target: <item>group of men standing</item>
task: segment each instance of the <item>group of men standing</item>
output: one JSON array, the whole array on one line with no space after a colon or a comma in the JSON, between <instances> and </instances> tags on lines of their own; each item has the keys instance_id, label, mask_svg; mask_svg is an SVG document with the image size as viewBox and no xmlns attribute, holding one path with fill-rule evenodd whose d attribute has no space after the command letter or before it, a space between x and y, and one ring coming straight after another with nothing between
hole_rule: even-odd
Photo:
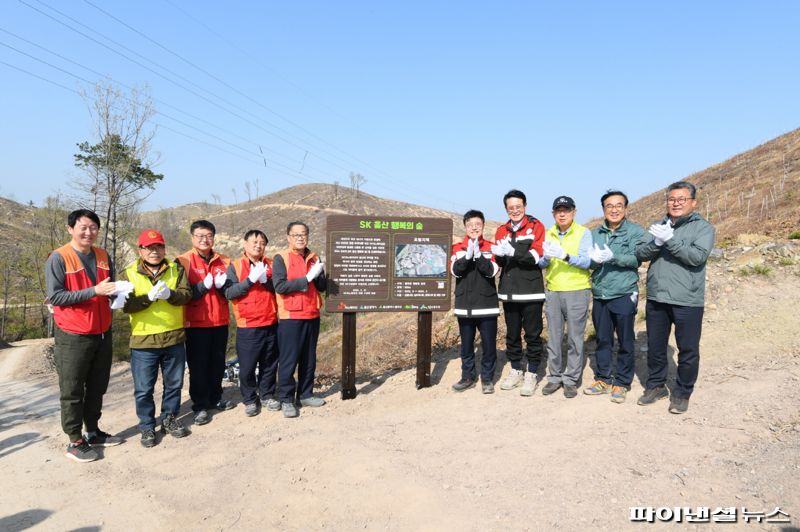
<instances>
[{"instance_id":1,"label":"group of men standing","mask_svg":"<svg viewBox=\"0 0 800 532\"><path fill-rule=\"evenodd\" d=\"M160 367L164 386L160 416L161 431L179 439L189 434L178 418L186 364L189 368L189 391L195 425L203 425L212 420L209 411L234 409L234 402L222 398L222 381L225 369L229 321L229 300L237 325L236 348L240 363L240 388L246 416L257 416L261 407L282 412L285 417L298 417L297 404L308 407L321 407L326 401L312 395L320 312L326 281L322 260L308 248L309 227L301 221L287 225L287 248L271 260L264 255L268 239L262 231L253 229L244 234L243 256L232 259L214 250L215 226L205 219L191 223L192 248L172 261L166 258L166 242L161 232L153 229L142 231L137 240L139 257L116 277L114 266L106 251L94 246L100 230L100 218L91 210L79 209L69 214L67 223L71 241L50 254L45 267L48 300L55 318L55 362L59 380L62 428L69 438L66 456L82 463L98 459L96 448L119 445L123 440L98 428L103 396L108 386L112 357L112 310L118 308L130 316L131 371L142 446L149 448L157 444L154 390Z\"/></svg>"},{"instance_id":2,"label":"group of men standing","mask_svg":"<svg viewBox=\"0 0 800 532\"><path fill-rule=\"evenodd\" d=\"M638 405L649 405L670 396L669 411L676 414L686 413L699 369L699 346L704 304L705 266L714 243L715 229L695 211L697 202L695 186L687 182L675 182L667 188L665 216L651 225L647 231L627 219L628 198L622 191L610 190L600 198L605 220L592 231L575 221L576 206L572 197L560 196L553 201L552 212L555 224L547 230L540 221L526 213L526 194L513 189L502 198L510 219L496 230L494 242L483 239L484 215L475 209L464 214L466 236L452 247L451 272L456 277L455 310L461 334L462 375L452 389L460 392L475 386L478 380L473 344L477 330L481 333L482 357L480 376L482 393L494 393L498 300L502 302L506 328L506 355L511 368L500 384L501 391L520 388L520 396L532 396L543 376L540 371L543 355L543 313L547 318L548 332L546 381L541 394L550 395L562 388L565 398L576 398L585 363L584 334L590 308L597 341L595 381L583 390L585 395L610 395L611 402L624 403L634 377L634 330L639 294L639 267L642 262L649 261L646 284L646 322L648 342L648 374L643 395L638 400ZM678 353L677 380L670 393L666 388L668 339L674 325ZM566 358L562 348L565 325L567 334ZM613 352L615 335L618 347L615 366ZM525 342L524 356L522 346L523 330Z\"/></svg>"}]
</instances>

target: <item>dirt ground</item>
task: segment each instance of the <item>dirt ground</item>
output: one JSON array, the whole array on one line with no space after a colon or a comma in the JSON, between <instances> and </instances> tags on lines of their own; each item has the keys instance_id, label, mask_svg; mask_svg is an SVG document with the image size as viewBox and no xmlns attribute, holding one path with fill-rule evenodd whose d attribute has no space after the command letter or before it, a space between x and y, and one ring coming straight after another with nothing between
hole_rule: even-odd
<instances>
[{"instance_id":1,"label":"dirt ground","mask_svg":"<svg viewBox=\"0 0 800 532\"><path fill-rule=\"evenodd\" d=\"M48 340L23 341L0 353L0 530L511 530L709 529L720 525L666 522L630 522L631 507L737 507L737 522L725 529L796 530L800 523L800 325L797 312L800 277L792 268L779 269L766 276L738 277L719 266L709 272L710 284L703 335L700 376L686 416L669 415L666 400L649 407L636 406L646 371L643 330L637 334L637 376L626 404L612 404L607 396L567 399L560 394L522 398L516 390L485 396L476 388L458 395L449 389L461 374L457 353L449 352L434 360L434 387L415 390L413 369L360 383L356 400L341 401L337 386L321 391L330 404L318 410L304 409L294 421L266 411L254 418L245 418L242 406L216 416L208 426L192 426L186 387L182 412L193 434L180 440L165 436L154 449L139 446L129 367L114 366L100 426L129 439L124 445L102 450L103 459L89 464L74 463L63 456L65 438L60 428L56 381L41 356ZM777 507L790 516L788 523L745 522L741 512L771 512ZM224 396L238 401L238 390L229 384ZM591 368L587 365L583 382L591 382Z\"/></svg>"}]
</instances>

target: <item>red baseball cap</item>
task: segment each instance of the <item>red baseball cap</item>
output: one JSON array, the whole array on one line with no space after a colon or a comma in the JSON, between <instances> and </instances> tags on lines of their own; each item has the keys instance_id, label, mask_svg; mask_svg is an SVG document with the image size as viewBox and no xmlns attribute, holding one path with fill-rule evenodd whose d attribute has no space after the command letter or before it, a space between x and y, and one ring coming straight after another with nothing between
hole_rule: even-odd
<instances>
[{"instance_id":1,"label":"red baseball cap","mask_svg":"<svg viewBox=\"0 0 800 532\"><path fill-rule=\"evenodd\" d=\"M165 240L163 236L160 232L156 230L149 229L141 232L138 238L137 242L138 246L149 246L155 244L165 245Z\"/></svg>"}]
</instances>

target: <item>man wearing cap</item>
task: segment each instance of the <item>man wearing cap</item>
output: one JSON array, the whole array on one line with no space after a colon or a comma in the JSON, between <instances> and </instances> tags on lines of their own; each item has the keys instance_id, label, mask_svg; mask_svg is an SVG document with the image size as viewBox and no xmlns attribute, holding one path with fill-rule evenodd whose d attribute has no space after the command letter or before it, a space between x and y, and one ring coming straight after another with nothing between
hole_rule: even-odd
<instances>
[{"instance_id":1,"label":"man wearing cap","mask_svg":"<svg viewBox=\"0 0 800 532\"><path fill-rule=\"evenodd\" d=\"M658 222L650 226L648 238L636 248L636 257L642 261L650 261L647 274L646 324L648 339L648 375L645 392L638 400L639 405L650 405L663 398L670 397L669 413L685 414L699 371L699 346L703 319L706 264L714 243L716 228L695 211L697 203L695 186L687 182L676 182L667 187L667 214ZM668 361L667 346L673 324L678 349L677 378L671 394L667 391L666 384Z\"/></svg>"},{"instance_id":2,"label":"man wearing cap","mask_svg":"<svg viewBox=\"0 0 800 532\"><path fill-rule=\"evenodd\" d=\"M189 370L189 388L195 425L204 425L211 420L208 414L209 409L228 410L235 406L232 402L222 398L222 381L224 374L228 335L229 313L227 300L224 296L224 290L232 283L226 272L230 261L228 257L215 251L213 247L216 230L214 225L206 220L195 220L190 227L193 248L177 258L187 273L193 297L184 310L184 323L186 331L186 353Z\"/></svg>"},{"instance_id":3,"label":"man wearing cap","mask_svg":"<svg viewBox=\"0 0 800 532\"><path fill-rule=\"evenodd\" d=\"M134 383L134 393L142 446L148 448L156 446L154 390L160 366L162 372L163 390L161 409L161 431L177 438L185 437L189 432L176 420L179 412L186 356L184 344L186 337L184 329L184 305L191 300L192 292L184 269L178 261L170 262L166 260L165 240L160 232L150 229L142 232L137 239L139 258L121 273L120 278L133 283L133 290L124 305L123 311L128 314L131 324L130 346L131 350L131 371Z\"/></svg>"},{"instance_id":4,"label":"man wearing cap","mask_svg":"<svg viewBox=\"0 0 800 532\"><path fill-rule=\"evenodd\" d=\"M103 399L109 380L112 357L111 311L108 297L115 295L117 288L114 280L114 266L105 250L94 246L100 227L100 220L96 213L87 209L71 211L67 219L67 230L71 237L70 242L52 252L47 260L44 271L47 291L47 302L52 305L55 323L55 362L59 383L62 428L70 440L65 455L78 462L89 462L99 459L99 454L91 446L103 447L119 445L123 440L99 429L98 424L101 414ZM85 424L87 435L82 435L82 429Z\"/></svg>"},{"instance_id":5,"label":"man wearing cap","mask_svg":"<svg viewBox=\"0 0 800 532\"><path fill-rule=\"evenodd\" d=\"M589 252L592 248L592 234L586 227L575 222L576 206L574 200L567 196L559 196L553 201L552 212L555 223L547 232L543 247L544 255L538 265L546 271L547 296L545 308L548 324L548 381L542 389L542 395L550 395L563 386L564 397L573 398L577 395L577 387L580 381L584 363L584 335L591 295ZM565 322L567 327L568 343L567 359L565 369L562 354L562 344Z\"/></svg>"},{"instance_id":6,"label":"man wearing cap","mask_svg":"<svg viewBox=\"0 0 800 532\"><path fill-rule=\"evenodd\" d=\"M276 254L273 260L273 281L276 294L280 324L278 328L279 368L278 387L283 417L291 418L299 416L295 403L297 399L303 407L322 407L325 403L324 399L312 395L315 375L317 342L319 334L322 293L326 290L327 282L321 258L307 247L309 236L308 224L298 221L288 223L287 230L288 249ZM293 377L296 369L298 376L297 383Z\"/></svg>"},{"instance_id":7,"label":"man wearing cap","mask_svg":"<svg viewBox=\"0 0 800 532\"><path fill-rule=\"evenodd\" d=\"M521 385L520 396L532 396L538 383L536 372L542 357L542 311L545 295L542 273L537 264L543 252L542 248L545 230L544 225L536 218L526 214L526 195L521 191L514 189L507 192L503 199L509 220L498 228L495 235L496 243L491 249L501 270L497 297L502 301L506 328L506 355L511 367L510 371L500 386L500 390L511 390ZM526 345L525 360L523 359L522 338L523 329Z\"/></svg>"},{"instance_id":8,"label":"man wearing cap","mask_svg":"<svg viewBox=\"0 0 800 532\"><path fill-rule=\"evenodd\" d=\"M237 324L236 347L240 368L239 378L240 390L245 407L245 415L249 417L257 415L259 411L259 403L271 411L280 411L280 403L275 397L278 360L277 329L277 305L272 279L272 261L263 254L269 241L266 234L256 229L251 229L244 234L244 252L242 257L231 261L227 274L234 281L225 291L225 295L231 302Z\"/></svg>"}]
</instances>

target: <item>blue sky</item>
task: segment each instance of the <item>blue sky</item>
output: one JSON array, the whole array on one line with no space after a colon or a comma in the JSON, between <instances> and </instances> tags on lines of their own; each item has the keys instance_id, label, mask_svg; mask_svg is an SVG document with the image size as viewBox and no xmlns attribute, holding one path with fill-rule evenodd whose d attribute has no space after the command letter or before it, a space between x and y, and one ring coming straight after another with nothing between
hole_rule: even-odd
<instances>
[{"instance_id":1,"label":"blue sky","mask_svg":"<svg viewBox=\"0 0 800 532\"><path fill-rule=\"evenodd\" d=\"M505 219L501 197L510 187L527 192L530 213L551 224L551 201L561 193L575 197L581 221L600 214L599 197L607 188L621 188L634 199L800 126L800 3L796 2L376 2L312 1L278 2L6 0L0 3L1 167L0 195L39 204L47 195L72 193L78 170L72 165L76 142L94 140L87 107L77 94L17 70L22 69L76 91L82 82L7 47L11 46L93 82L98 75L34 46L38 45L126 85L149 85L158 112L154 147L162 156L156 170L166 176L143 207L172 206L222 197L223 204L245 199L244 182L257 180L262 194L297 184L319 182L349 184L348 172L359 172L368 179L362 190L381 196L462 212L476 207L494 219ZM159 76L57 22L63 22L152 68Z\"/></svg>"}]
</instances>

